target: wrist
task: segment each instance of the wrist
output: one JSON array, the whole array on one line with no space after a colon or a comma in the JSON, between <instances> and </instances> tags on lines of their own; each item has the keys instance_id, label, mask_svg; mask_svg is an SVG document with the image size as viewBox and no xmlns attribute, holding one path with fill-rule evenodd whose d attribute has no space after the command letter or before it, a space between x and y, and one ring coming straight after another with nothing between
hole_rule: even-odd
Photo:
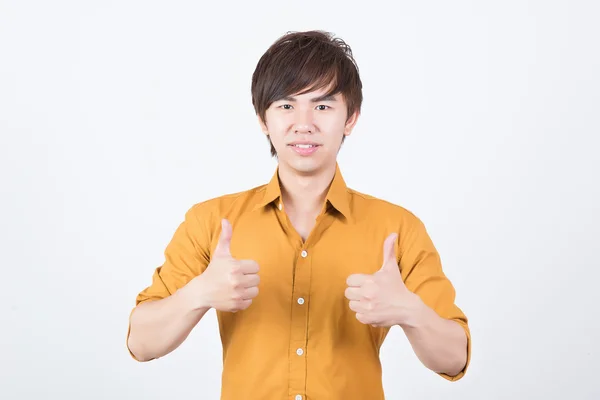
<instances>
[{"instance_id":1,"label":"wrist","mask_svg":"<svg viewBox=\"0 0 600 400\"><path fill-rule=\"evenodd\" d=\"M404 329L407 328L416 328L425 325L427 320L428 311L430 311L426 304L425 304L417 294L411 293L410 300L404 305L403 310L403 315L398 325Z\"/></svg>"},{"instance_id":2,"label":"wrist","mask_svg":"<svg viewBox=\"0 0 600 400\"><path fill-rule=\"evenodd\" d=\"M210 303L204 296L205 290L202 289L202 281L201 276L198 276L191 281L176 292L182 305L186 310L193 311L205 311L211 308Z\"/></svg>"}]
</instances>

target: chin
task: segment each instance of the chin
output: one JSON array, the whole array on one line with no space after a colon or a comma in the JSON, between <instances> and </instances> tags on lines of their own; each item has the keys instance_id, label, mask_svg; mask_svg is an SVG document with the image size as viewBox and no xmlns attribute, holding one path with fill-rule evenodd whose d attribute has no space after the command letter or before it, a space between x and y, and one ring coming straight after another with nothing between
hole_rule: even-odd
<instances>
[{"instance_id":1,"label":"chin","mask_svg":"<svg viewBox=\"0 0 600 400\"><path fill-rule=\"evenodd\" d=\"M295 159L291 160L284 160L287 165L293 170L301 174L310 174L315 173L321 171L325 167L325 163L321 160L307 159Z\"/></svg>"},{"instance_id":2,"label":"chin","mask_svg":"<svg viewBox=\"0 0 600 400\"><path fill-rule=\"evenodd\" d=\"M286 167L300 174L307 175L319 172L327 168L328 165L335 164L335 159L330 161L331 155L322 147L314 154L306 156L303 156L296 153L288 147L282 149L278 149L279 159L279 164L285 164Z\"/></svg>"}]
</instances>

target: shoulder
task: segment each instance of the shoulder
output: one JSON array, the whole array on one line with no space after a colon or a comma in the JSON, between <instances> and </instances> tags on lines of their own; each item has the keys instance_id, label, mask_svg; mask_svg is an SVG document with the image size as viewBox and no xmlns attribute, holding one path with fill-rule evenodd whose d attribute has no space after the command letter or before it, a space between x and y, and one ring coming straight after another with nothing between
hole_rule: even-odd
<instances>
[{"instance_id":1,"label":"shoulder","mask_svg":"<svg viewBox=\"0 0 600 400\"><path fill-rule=\"evenodd\" d=\"M407 255L411 257L417 257L419 252L427 252L432 254L436 252L434 245L427 229L422 219L411 210L399 204L380 198L353 190L349 190L352 196L353 208L353 214L360 226L377 231L383 231L382 235L386 235L392 232L398 233L398 252L399 256Z\"/></svg>"},{"instance_id":2,"label":"shoulder","mask_svg":"<svg viewBox=\"0 0 600 400\"><path fill-rule=\"evenodd\" d=\"M206 222L210 224L216 224L220 226L220 219L230 217L233 215L238 215L252 209L262 198L267 185L266 184L235 192L227 193L197 202L191 205L187 211L187 215Z\"/></svg>"},{"instance_id":3,"label":"shoulder","mask_svg":"<svg viewBox=\"0 0 600 400\"><path fill-rule=\"evenodd\" d=\"M386 220L394 224L400 224L403 228L419 227L423 225L421 219L411 210L397 203L349 188L348 191L350 196L353 212L357 220L373 220L377 221Z\"/></svg>"}]
</instances>

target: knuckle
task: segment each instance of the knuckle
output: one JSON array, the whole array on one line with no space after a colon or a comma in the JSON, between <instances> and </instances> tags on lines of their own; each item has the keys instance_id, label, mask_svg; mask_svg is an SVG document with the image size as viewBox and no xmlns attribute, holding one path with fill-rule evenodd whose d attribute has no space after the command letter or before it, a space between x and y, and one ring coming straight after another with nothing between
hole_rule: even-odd
<instances>
[{"instance_id":1,"label":"knuckle","mask_svg":"<svg viewBox=\"0 0 600 400\"><path fill-rule=\"evenodd\" d=\"M249 300L243 301L245 300L240 300L237 305L240 310L243 310L248 308L251 303L251 300Z\"/></svg>"},{"instance_id":2,"label":"knuckle","mask_svg":"<svg viewBox=\"0 0 600 400\"><path fill-rule=\"evenodd\" d=\"M239 288L241 284L239 277L239 276L232 274L229 277L229 282L231 286L235 289Z\"/></svg>"},{"instance_id":3,"label":"knuckle","mask_svg":"<svg viewBox=\"0 0 600 400\"><path fill-rule=\"evenodd\" d=\"M234 262L236 263L232 263L231 267L231 271L234 275L235 274L239 273L242 269L242 265L240 263Z\"/></svg>"},{"instance_id":4,"label":"knuckle","mask_svg":"<svg viewBox=\"0 0 600 400\"><path fill-rule=\"evenodd\" d=\"M242 300L242 295L238 292L237 291L233 293L231 299L236 303Z\"/></svg>"},{"instance_id":5,"label":"knuckle","mask_svg":"<svg viewBox=\"0 0 600 400\"><path fill-rule=\"evenodd\" d=\"M238 300L233 300L231 304L231 308L234 312L242 309L241 306L241 302Z\"/></svg>"}]
</instances>

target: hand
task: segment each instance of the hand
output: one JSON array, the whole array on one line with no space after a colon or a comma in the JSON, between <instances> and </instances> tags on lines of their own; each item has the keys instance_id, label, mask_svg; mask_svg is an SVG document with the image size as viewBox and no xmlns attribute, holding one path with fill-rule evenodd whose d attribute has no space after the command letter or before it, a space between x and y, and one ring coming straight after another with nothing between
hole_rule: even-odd
<instances>
[{"instance_id":1,"label":"hand","mask_svg":"<svg viewBox=\"0 0 600 400\"><path fill-rule=\"evenodd\" d=\"M401 276L394 250L394 243L397 236L394 232L388 236L384 242L383 249L383 264L380 270L373 274L354 274L349 276L346 282L348 286L345 292L345 296L349 301L349 307L356 313L356 317L362 324L369 324L375 327L389 327L395 325L401 325L409 316L416 303L416 295L407 289Z\"/></svg>"},{"instance_id":2,"label":"hand","mask_svg":"<svg viewBox=\"0 0 600 400\"><path fill-rule=\"evenodd\" d=\"M232 234L232 228L228 220L223 219L221 234L210 263L202 274L194 278L196 287L195 291L200 307L214 308L219 311L236 312L247 308L252 304L252 299L258 295L259 267L254 260L237 260L232 257L230 250L230 246Z\"/></svg>"}]
</instances>

